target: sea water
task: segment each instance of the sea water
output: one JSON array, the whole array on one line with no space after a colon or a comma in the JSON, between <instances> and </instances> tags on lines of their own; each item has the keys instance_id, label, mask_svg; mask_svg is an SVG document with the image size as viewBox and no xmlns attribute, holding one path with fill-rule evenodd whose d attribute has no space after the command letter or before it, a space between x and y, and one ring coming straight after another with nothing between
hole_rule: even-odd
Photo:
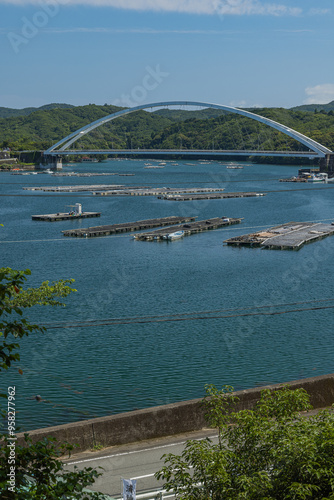
<instances>
[{"instance_id":1,"label":"sea water","mask_svg":"<svg viewBox=\"0 0 334 500\"><path fill-rule=\"evenodd\" d=\"M41 282L72 278L77 291L65 299L66 307L35 307L24 312L31 321L51 326L45 334L33 334L21 340L20 360L1 376L1 393L11 386L16 386L17 423L23 431L179 401L203 397L205 384L230 385L238 389L277 383L334 372L333 309L321 307L333 306L333 272L334 238L330 237L305 246L298 251L280 251L231 247L223 244L225 239L291 221L334 221L332 185L280 183L279 178L296 175L297 166L263 165L241 162L242 169L227 169L228 161L167 161L164 169L144 169L147 160L124 159L64 166L65 171L117 174L98 177L56 177L45 174L24 176L0 173L1 228L0 233L1 266L31 270L29 286L38 286ZM66 238L61 232L68 229L162 217L174 215L193 216L200 220L215 217L242 217L242 224L193 235L173 242L136 242L130 233L98 238ZM90 192L65 194L23 190L23 187L79 185L120 184L131 186L173 187L220 187L229 192L254 191L267 194L262 197L177 202L158 199L154 196L93 196ZM69 211L74 203L82 203L83 211L101 211L101 218L52 222L32 221L31 215ZM136 175L118 176L119 172Z\"/></svg>"}]
</instances>

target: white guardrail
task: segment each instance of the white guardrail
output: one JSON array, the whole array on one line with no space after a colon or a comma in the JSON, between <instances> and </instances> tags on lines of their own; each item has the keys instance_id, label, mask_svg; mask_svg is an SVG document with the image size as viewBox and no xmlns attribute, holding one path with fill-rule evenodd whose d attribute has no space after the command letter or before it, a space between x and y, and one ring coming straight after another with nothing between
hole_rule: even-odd
<instances>
[{"instance_id":1,"label":"white guardrail","mask_svg":"<svg viewBox=\"0 0 334 500\"><path fill-rule=\"evenodd\" d=\"M172 493L165 490L155 490L149 492L136 494L136 500L145 500L143 499L150 500L161 500L174 499L175 495ZM123 496L115 498L115 500L123 500Z\"/></svg>"}]
</instances>

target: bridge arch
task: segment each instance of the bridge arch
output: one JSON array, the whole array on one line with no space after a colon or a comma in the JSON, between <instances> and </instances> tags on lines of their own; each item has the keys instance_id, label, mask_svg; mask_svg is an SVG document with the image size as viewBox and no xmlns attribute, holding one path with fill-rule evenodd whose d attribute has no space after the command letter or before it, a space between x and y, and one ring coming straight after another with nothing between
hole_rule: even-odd
<instances>
[{"instance_id":1,"label":"bridge arch","mask_svg":"<svg viewBox=\"0 0 334 500\"><path fill-rule=\"evenodd\" d=\"M75 131L59 141L44 152L44 155L60 153L65 151L75 142L82 137L96 128L109 122L117 118L140 110L144 110L150 108L157 108L167 106L191 106L218 109L247 117L269 126L291 137L304 145L316 153L320 157L324 157L333 151L295 130L290 128L275 121L245 110L229 106L195 101L166 101L139 105L131 108L124 109L106 116L95 121Z\"/></svg>"}]
</instances>

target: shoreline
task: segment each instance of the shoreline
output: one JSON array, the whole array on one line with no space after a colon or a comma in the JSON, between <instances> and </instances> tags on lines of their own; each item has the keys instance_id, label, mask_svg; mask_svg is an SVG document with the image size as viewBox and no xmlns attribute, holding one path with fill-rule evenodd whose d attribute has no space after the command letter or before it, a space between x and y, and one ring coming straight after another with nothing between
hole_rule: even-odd
<instances>
[{"instance_id":1,"label":"shoreline","mask_svg":"<svg viewBox=\"0 0 334 500\"><path fill-rule=\"evenodd\" d=\"M28 433L34 443L46 437L55 437L60 443L65 441L76 446L75 453L86 451L98 446L107 447L132 443L190 432L202 430L208 426L204 416L205 410L201 403L202 398L138 410L61 425L32 430ZM289 382L237 391L233 393L240 398L236 406L237 411L251 409L259 400L263 389L275 390L287 384L291 389L304 388L310 396L310 402L314 409L329 407L334 404L334 374L329 374ZM24 432L16 435L18 444L24 445Z\"/></svg>"}]
</instances>

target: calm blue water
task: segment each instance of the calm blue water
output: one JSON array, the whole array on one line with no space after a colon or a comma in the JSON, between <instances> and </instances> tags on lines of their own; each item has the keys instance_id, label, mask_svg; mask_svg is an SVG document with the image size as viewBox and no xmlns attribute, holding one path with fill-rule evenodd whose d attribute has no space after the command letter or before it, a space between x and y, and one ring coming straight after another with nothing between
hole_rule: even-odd
<instances>
[{"instance_id":1,"label":"calm blue water","mask_svg":"<svg viewBox=\"0 0 334 500\"><path fill-rule=\"evenodd\" d=\"M45 335L34 335L21 341L21 362L1 377L1 389L14 384L17 389L18 424L26 430L194 398L202 397L205 383L228 384L240 389L334 372L333 309L297 312L278 315L240 316L240 313L297 309L308 305L297 305L278 308L274 305L333 298L333 272L334 238L329 237L295 252L226 247L222 242L231 236L290 221L334 221L333 189L323 185L300 185L278 182L278 178L296 175L297 167L244 164L244 170L228 170L223 162L180 161L176 166L169 161L164 169L152 170L144 169L144 161L132 160L114 161L97 164L72 165L63 169L78 171L136 173L130 177L53 178L48 175L15 176L0 172L1 221L5 224L0 230L1 265L19 269L31 268L32 276L29 282L33 287L46 280L74 278L77 291L66 300L67 308L37 308L28 312L30 319L42 322L66 321L67 327L49 330ZM92 239L64 238L61 231L69 228L116 223L172 215L196 216L200 219L221 216L245 218L241 225L191 236L171 243L133 241L130 234ZM102 183L152 186L225 187L226 191L269 191L265 197L258 198L185 202L164 201L153 197L95 197L89 194L48 194L23 190L22 186L93 184ZM32 221L30 215L68 210L67 206L81 201L84 211L102 211L101 219L49 223ZM107 319L194 313L201 311L215 311L210 319L169 322L148 322L99 326L94 323ZM70 323L92 320L90 327L70 328ZM250 308L227 313L226 309ZM33 399L36 394L42 395L43 401ZM216 317L232 314L230 318ZM18 367L25 373L19 376Z\"/></svg>"}]
</instances>

